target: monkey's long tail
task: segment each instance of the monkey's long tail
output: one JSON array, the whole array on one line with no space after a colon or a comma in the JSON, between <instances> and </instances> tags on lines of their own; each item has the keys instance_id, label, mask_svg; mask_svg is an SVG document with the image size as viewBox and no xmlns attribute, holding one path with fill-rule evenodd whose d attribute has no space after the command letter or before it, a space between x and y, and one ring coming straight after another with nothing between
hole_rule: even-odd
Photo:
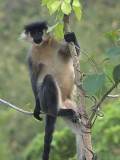
<instances>
[{"instance_id":1,"label":"monkey's long tail","mask_svg":"<svg viewBox=\"0 0 120 160\"><path fill-rule=\"evenodd\" d=\"M44 145L44 149L43 153L42 160L49 160L50 146L52 141L53 135L54 130L56 121L57 118L50 115L46 115L46 125L45 130Z\"/></svg>"}]
</instances>

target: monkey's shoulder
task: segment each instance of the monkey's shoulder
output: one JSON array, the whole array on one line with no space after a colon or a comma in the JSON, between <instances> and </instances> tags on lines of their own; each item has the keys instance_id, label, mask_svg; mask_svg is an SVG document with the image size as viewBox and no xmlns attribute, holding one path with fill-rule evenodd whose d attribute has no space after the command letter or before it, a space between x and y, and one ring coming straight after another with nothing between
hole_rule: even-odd
<instances>
[{"instance_id":1,"label":"monkey's shoulder","mask_svg":"<svg viewBox=\"0 0 120 160\"><path fill-rule=\"evenodd\" d=\"M66 42L63 41L51 40L50 44L49 42L45 42L40 46L34 46L31 48L30 55L32 59L33 62L36 63L41 61L45 62L43 61L47 62L48 61L52 61L57 58L55 57L57 57L59 61L60 60L64 61L69 60L70 57L71 59L70 51L68 46Z\"/></svg>"}]
</instances>

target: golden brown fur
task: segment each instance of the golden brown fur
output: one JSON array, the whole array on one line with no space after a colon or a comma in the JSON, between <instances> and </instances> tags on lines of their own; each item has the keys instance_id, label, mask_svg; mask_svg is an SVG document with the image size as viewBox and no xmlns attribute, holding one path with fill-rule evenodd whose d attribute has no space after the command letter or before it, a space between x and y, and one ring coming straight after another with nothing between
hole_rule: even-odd
<instances>
[{"instance_id":1,"label":"golden brown fur","mask_svg":"<svg viewBox=\"0 0 120 160\"><path fill-rule=\"evenodd\" d=\"M79 116L77 113L77 106L71 99L71 95L73 90L74 84L74 72L72 59L67 42L68 42L64 36L65 40L60 42L61 41L56 40L54 36L51 36L51 33L46 33L46 30L39 31L39 35L42 35L37 37L36 39L38 31L37 33L36 31L36 37L33 36L33 32L29 30L35 26L35 25L41 27L40 25L45 23L37 22L26 26L25 29L26 29L21 36L21 40L22 39L31 43L32 45L27 58L27 62L30 74L31 83L32 87L35 97L36 105L34 111L34 115L37 119L41 120L41 117L39 116L39 112L42 111L47 114L46 115L46 124L44 144L43 160L48 160L49 158L50 146L52 139L52 135L54 131L55 122L58 115L64 118L65 122L67 122L70 127L74 132L76 134L77 140L77 142L80 138L79 131L80 133L79 126L76 122L77 122ZM79 146L77 146L78 148L78 157L79 155ZM73 40L74 44L76 41Z\"/></svg>"},{"instance_id":2,"label":"golden brown fur","mask_svg":"<svg viewBox=\"0 0 120 160\"><path fill-rule=\"evenodd\" d=\"M38 82L38 86L41 84L45 76L45 75L49 74L53 75L57 82L61 92L62 98L63 101L70 97L72 93L73 88L74 74L71 58L67 58L69 59L64 61L62 57L62 55L56 53L59 53L59 49L62 47L65 47L66 43L60 42L53 38L50 42L48 41L44 41L40 46L38 45L33 45L32 48L32 60L35 71L36 72L37 72L39 65L39 64L43 64L42 72L41 72Z\"/></svg>"},{"instance_id":3,"label":"golden brown fur","mask_svg":"<svg viewBox=\"0 0 120 160\"><path fill-rule=\"evenodd\" d=\"M44 34L42 38L43 39L42 43L39 44L41 45L38 45L34 43L32 37L31 39L30 33L24 34L24 31L22 34L21 39L26 41L32 44L32 47L30 51L29 55L32 59L33 67L34 74L38 74L39 76L38 81L37 83L38 89L40 85L41 85L44 78L47 74L49 74L53 75L56 80L57 84L58 84L61 95L63 106L63 108L73 109L73 110L77 111L77 108L75 103L70 100L71 95L73 90L74 84L74 73L73 64L71 58L70 52L67 43L64 41L60 41L56 40L54 36L52 38L51 33L46 33L45 29L44 31ZM40 75L39 75L39 71L41 72Z\"/></svg>"}]
</instances>

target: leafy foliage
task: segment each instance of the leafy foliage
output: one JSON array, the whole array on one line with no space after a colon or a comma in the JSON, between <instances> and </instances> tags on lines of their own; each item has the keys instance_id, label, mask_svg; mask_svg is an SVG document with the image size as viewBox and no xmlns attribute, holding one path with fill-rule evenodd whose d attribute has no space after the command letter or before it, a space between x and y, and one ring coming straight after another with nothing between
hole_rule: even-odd
<instances>
[{"instance_id":1,"label":"leafy foliage","mask_svg":"<svg viewBox=\"0 0 120 160\"><path fill-rule=\"evenodd\" d=\"M113 60L117 57L120 56L120 46L116 46L116 47L111 48L106 51L106 57Z\"/></svg>"},{"instance_id":2,"label":"leafy foliage","mask_svg":"<svg viewBox=\"0 0 120 160\"><path fill-rule=\"evenodd\" d=\"M113 104L115 105L109 104L103 106L103 110L105 113L105 117L103 118L98 118L92 130L93 141L94 151L98 156L100 160L105 159L113 160L115 156L116 160L119 160L120 156L120 149L119 151L120 145L119 143L120 139L119 133L120 131L120 127L119 123L120 119L120 108L119 110L120 103L120 99ZM61 160L62 159L67 160L70 158L68 157L73 157L75 153L75 138L71 131L69 129L65 129L65 130L57 132L54 133L54 136L52 144L50 158L53 159ZM43 148L43 139L44 135L42 134L40 134L35 137L31 143L30 143L25 151L25 155L26 159L32 160L37 159L35 160L39 160L42 154ZM69 159L72 160L76 160L74 157L73 159ZM102 130L102 134L101 136L101 132ZM71 145L72 143L72 147Z\"/></svg>"},{"instance_id":3,"label":"leafy foliage","mask_svg":"<svg viewBox=\"0 0 120 160\"><path fill-rule=\"evenodd\" d=\"M115 66L113 65L115 64L109 64L111 63L105 65L105 67L106 73L113 82L113 71Z\"/></svg>"},{"instance_id":4,"label":"leafy foliage","mask_svg":"<svg viewBox=\"0 0 120 160\"><path fill-rule=\"evenodd\" d=\"M61 9L63 13L69 15L71 12L71 7L70 3L64 2L63 2L61 6Z\"/></svg>"},{"instance_id":5,"label":"leafy foliage","mask_svg":"<svg viewBox=\"0 0 120 160\"><path fill-rule=\"evenodd\" d=\"M108 104L103 107L103 111L105 112L105 117L103 118L99 118L94 126L92 130L92 136L94 137L93 142L94 140L94 150L98 156L101 160L103 159L107 160L107 159L111 160L116 159L114 160L119 160L120 158L120 135L119 137L120 129L120 124L119 126L120 118L120 107L119 109L120 103L120 99L117 101L112 105L113 104Z\"/></svg>"},{"instance_id":6,"label":"leafy foliage","mask_svg":"<svg viewBox=\"0 0 120 160\"><path fill-rule=\"evenodd\" d=\"M113 76L116 86L117 86L120 81L120 65L118 65L114 68L113 72Z\"/></svg>"},{"instance_id":7,"label":"leafy foliage","mask_svg":"<svg viewBox=\"0 0 120 160\"><path fill-rule=\"evenodd\" d=\"M64 34L63 31L63 23L62 25L61 21L63 17L63 14L69 15L71 13L72 9L72 7L78 20L82 19L81 18L82 12L82 6L79 0L74 0L72 6L70 2L72 1L69 0L60 1L58 0L51 0L45 1L47 0L42 0L42 2L41 6L45 6L46 5L49 10L50 14L52 14L56 12L57 10L57 15L56 17L58 18L58 22L56 23L59 25L55 25L49 28L48 31L48 32L53 30L54 31L55 31L56 38L59 40L61 40L62 39Z\"/></svg>"},{"instance_id":8,"label":"leafy foliage","mask_svg":"<svg viewBox=\"0 0 120 160\"><path fill-rule=\"evenodd\" d=\"M103 86L105 82L105 74L93 74L95 75L91 75L86 78L83 83L83 86L86 91L87 91L89 96L91 97L100 90Z\"/></svg>"},{"instance_id":9,"label":"leafy foliage","mask_svg":"<svg viewBox=\"0 0 120 160\"><path fill-rule=\"evenodd\" d=\"M78 20L80 21L82 15L82 11L81 8L74 6L73 5L73 9Z\"/></svg>"},{"instance_id":10,"label":"leafy foliage","mask_svg":"<svg viewBox=\"0 0 120 160\"><path fill-rule=\"evenodd\" d=\"M48 28L47 33L50 32L55 29L55 27L59 24L57 23L53 26Z\"/></svg>"},{"instance_id":11,"label":"leafy foliage","mask_svg":"<svg viewBox=\"0 0 120 160\"><path fill-rule=\"evenodd\" d=\"M95 61L95 59L94 55L92 55L88 58L86 62L90 62L95 64L96 66L94 66L99 68L99 70L104 72L104 74L100 75L96 74L88 76L83 82L83 86L86 91L88 92L88 96L92 97L95 93L97 97L100 98L100 96L104 96L103 95L107 89L110 85L110 81L111 82L113 83L113 79L114 79L116 86L117 86L120 81L120 65L118 65L115 67L114 67L115 65L111 63L110 62L109 64L110 60L115 60L116 58L116 57L120 56L120 46L116 46L107 50L105 56L106 54L106 58L104 58L102 62L97 66L97 64L93 61ZM117 37L117 35L119 30L115 31L114 29L114 32L112 31L111 32L107 32L105 36L110 38L115 39L113 35L115 34L112 34L115 32ZM101 66L107 61L108 63L104 65L106 70L106 72L102 70L99 66ZM105 74L106 76L106 82L105 79ZM116 40L117 42L117 39Z\"/></svg>"},{"instance_id":12,"label":"leafy foliage","mask_svg":"<svg viewBox=\"0 0 120 160\"><path fill-rule=\"evenodd\" d=\"M54 1L56 2L52 3L51 8L52 12L51 10L52 15L55 11L56 13L57 8L58 9L62 2L60 1Z\"/></svg>"},{"instance_id":13,"label":"leafy foliage","mask_svg":"<svg viewBox=\"0 0 120 160\"><path fill-rule=\"evenodd\" d=\"M59 41L60 40L62 39L64 35L63 33L63 29L64 25L63 27L63 22L59 23L55 28L55 31L56 37Z\"/></svg>"},{"instance_id":14,"label":"leafy foliage","mask_svg":"<svg viewBox=\"0 0 120 160\"><path fill-rule=\"evenodd\" d=\"M74 0L72 5L71 7L70 1L71 2L70 0L65 0L61 1L57 0L49 0L45 1L47 0L42 0L42 2L41 6L45 6L46 5L49 10L50 14L52 14L58 10L58 11L61 10L64 14L68 14L67 15L71 13L72 7L73 6L74 7L78 8L77 9L75 13L78 18L78 13L80 13L80 10L79 12L77 11L78 9L81 10L82 8L82 6L79 0ZM80 19L81 18L77 19L80 20ZM75 8L74 9L75 11Z\"/></svg>"},{"instance_id":15,"label":"leafy foliage","mask_svg":"<svg viewBox=\"0 0 120 160\"><path fill-rule=\"evenodd\" d=\"M68 157L73 157L75 155L76 151L75 138L72 132L68 129L64 129L63 131L59 131L58 133L57 130L54 134L54 136L51 147L50 159L52 160L53 159L60 160L62 159L67 160L70 158ZM31 145L30 143L27 149L26 148L25 155L26 159L33 160L39 160L42 154L43 150L43 147L44 143L43 145L44 134L40 134L36 137L35 137L31 143ZM72 143L72 147L71 145Z\"/></svg>"},{"instance_id":16,"label":"leafy foliage","mask_svg":"<svg viewBox=\"0 0 120 160\"><path fill-rule=\"evenodd\" d=\"M110 38L114 40L114 41L117 46L118 41L119 43L120 37L120 29L118 30L113 30L109 32L108 31L105 35L105 37L110 39Z\"/></svg>"},{"instance_id":17,"label":"leafy foliage","mask_svg":"<svg viewBox=\"0 0 120 160\"><path fill-rule=\"evenodd\" d=\"M63 18L63 14L64 15L62 11L60 10L58 10L56 17L60 20L64 19Z\"/></svg>"}]
</instances>

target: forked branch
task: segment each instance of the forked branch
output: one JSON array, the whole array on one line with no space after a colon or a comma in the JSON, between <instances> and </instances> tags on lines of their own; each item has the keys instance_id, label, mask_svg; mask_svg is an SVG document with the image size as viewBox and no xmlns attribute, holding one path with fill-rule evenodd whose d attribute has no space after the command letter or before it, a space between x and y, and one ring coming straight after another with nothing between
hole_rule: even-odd
<instances>
[{"instance_id":1,"label":"forked branch","mask_svg":"<svg viewBox=\"0 0 120 160\"><path fill-rule=\"evenodd\" d=\"M88 127L92 126L91 125L91 123L96 113L96 112L100 106L101 104L108 96L113 90L116 86L114 83L108 91L106 91L106 92L101 99L95 106L93 109L93 111L91 117L89 119L88 123L85 125Z\"/></svg>"}]
</instances>

